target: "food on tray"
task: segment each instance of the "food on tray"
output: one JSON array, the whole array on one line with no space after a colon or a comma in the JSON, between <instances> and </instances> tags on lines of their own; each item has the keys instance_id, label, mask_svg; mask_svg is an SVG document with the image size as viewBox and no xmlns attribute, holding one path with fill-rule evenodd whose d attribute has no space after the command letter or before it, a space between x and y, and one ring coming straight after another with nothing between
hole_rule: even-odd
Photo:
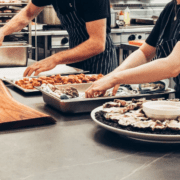
<instances>
[{"instance_id":1,"label":"food on tray","mask_svg":"<svg viewBox=\"0 0 180 180\"><path fill-rule=\"evenodd\" d=\"M149 83L141 84L139 85L139 89L141 93L141 94L145 94L149 92L150 93L158 92L163 91L167 88L168 85L164 83L166 82L161 81L156 81L158 82Z\"/></svg>"},{"instance_id":2,"label":"food on tray","mask_svg":"<svg viewBox=\"0 0 180 180\"><path fill-rule=\"evenodd\" d=\"M149 88L157 90L160 89L164 88L165 85L160 83L154 84L156 83L144 83L146 84L141 84L141 88Z\"/></svg>"},{"instance_id":3,"label":"food on tray","mask_svg":"<svg viewBox=\"0 0 180 180\"><path fill-rule=\"evenodd\" d=\"M38 78L28 78L26 77L22 79L15 81L15 85L16 84L21 87L25 89L34 89L35 86L41 86L43 84L51 84L56 85L69 84L86 83L91 83L103 77L103 75L101 74L95 75L91 75L93 76L82 74L76 75L62 76L59 74L57 75L53 75L49 77L45 76L42 76Z\"/></svg>"},{"instance_id":4,"label":"food on tray","mask_svg":"<svg viewBox=\"0 0 180 180\"><path fill-rule=\"evenodd\" d=\"M12 13L12 10L8 9L7 9L2 12L4 13Z\"/></svg>"},{"instance_id":5,"label":"food on tray","mask_svg":"<svg viewBox=\"0 0 180 180\"><path fill-rule=\"evenodd\" d=\"M120 85L120 87L119 87L117 92L116 95L117 96L126 96L140 94L138 87L139 86L136 86L132 88L132 86L130 85ZM110 90L107 90L105 96L112 96L112 89L108 89Z\"/></svg>"},{"instance_id":6,"label":"food on tray","mask_svg":"<svg viewBox=\"0 0 180 180\"><path fill-rule=\"evenodd\" d=\"M50 93L55 95L61 99L62 99L60 95L61 93L60 94L55 91L55 90L60 88L61 90L61 86L57 86L60 84L58 83L56 84L42 84L40 87L40 89L48 93ZM121 96L125 95L125 96L134 94L138 94L138 91L128 90L128 89L124 87L120 87L116 94L116 96ZM95 97L95 98L102 97L108 97L112 96L112 90L114 89L109 89L105 94L97 93ZM85 98L85 91L81 92L78 92L78 90L76 90L80 95L81 96L70 97L65 99L76 98ZM118 103L126 103L125 101L119 100L120 102ZM67 77L66 76L64 80L66 81ZM20 83L23 81L21 80L18 82ZM46 77L42 77L43 79ZM71 82L71 77L70 80ZM110 106L109 104L108 106Z\"/></svg>"},{"instance_id":7,"label":"food on tray","mask_svg":"<svg viewBox=\"0 0 180 180\"><path fill-rule=\"evenodd\" d=\"M75 98L79 97L79 94L76 88L69 86L71 87L65 87L55 86L51 84L42 84L41 87L41 89L48 93L53 95L61 99L68 99Z\"/></svg>"},{"instance_id":8,"label":"food on tray","mask_svg":"<svg viewBox=\"0 0 180 180\"><path fill-rule=\"evenodd\" d=\"M95 114L96 119L102 123L117 128L132 131L145 132L149 133L168 134L180 134L180 116L175 119L167 119L165 118L164 120L154 119L148 118L144 112L143 113L142 105L145 101L146 102L154 100L163 101L167 101L162 98L157 99L147 100L144 98L140 99L132 99L132 101L116 100L113 101L115 102L108 102L103 105L103 109ZM168 99L168 101L171 101L179 102L179 99Z\"/></svg>"}]
</instances>

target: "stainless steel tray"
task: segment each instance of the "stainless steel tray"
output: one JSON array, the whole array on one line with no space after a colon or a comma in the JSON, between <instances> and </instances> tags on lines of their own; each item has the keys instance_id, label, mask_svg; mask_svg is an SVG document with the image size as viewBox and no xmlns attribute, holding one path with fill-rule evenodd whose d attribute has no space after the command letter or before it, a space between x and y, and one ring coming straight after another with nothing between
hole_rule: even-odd
<instances>
[{"instance_id":1,"label":"stainless steel tray","mask_svg":"<svg viewBox=\"0 0 180 180\"><path fill-rule=\"evenodd\" d=\"M26 93L38 92L40 90L36 89L25 89L21 87L14 83L14 80L6 79L4 79L2 80L10 84L11 84L22 91ZM22 77L22 79L23 79L23 78Z\"/></svg>"},{"instance_id":2,"label":"stainless steel tray","mask_svg":"<svg viewBox=\"0 0 180 180\"><path fill-rule=\"evenodd\" d=\"M37 86L35 89L25 89L21 87L16 84L15 85L15 81L22 79L23 79L23 77L21 78L9 79L5 78L2 80L14 86L19 89L25 93L26 93L38 92L39 90ZM77 69L77 73L72 73L74 74L76 74L85 73L89 71L83 71L83 72L79 70L81 69ZM37 76L35 77L29 77L32 78L39 78ZM91 74L85 74L88 75L93 75ZM69 85L73 85L73 86L75 85L71 84ZM63 74L64 73L60 74L63 75ZM57 74L52 74L55 75ZM67 74L66 72L65 74ZM47 77L49 77L48 75Z\"/></svg>"},{"instance_id":3,"label":"stainless steel tray","mask_svg":"<svg viewBox=\"0 0 180 180\"><path fill-rule=\"evenodd\" d=\"M143 94L124 96L115 96L109 97L89 98L77 98L66 100L61 100L55 96L48 93L42 90L38 87L36 87L38 90L42 92L44 102L50 105L60 111L66 113L75 113L90 112L95 108L102 105L104 103L108 101L110 101L116 98L120 98L125 100L129 100L133 98L139 98L146 97L147 99L164 97L167 98L170 93L174 93L176 91L173 89L169 88L161 93L151 94ZM85 83L87 84L76 84L72 85L72 84L65 85L61 85L61 87L65 87L72 86L76 88L79 92L85 92L85 91L91 84Z\"/></svg>"},{"instance_id":4,"label":"stainless steel tray","mask_svg":"<svg viewBox=\"0 0 180 180\"><path fill-rule=\"evenodd\" d=\"M6 43L6 42L1 45L3 46L0 46L0 67L23 67L27 65L28 55L28 50L31 46L31 45L24 43Z\"/></svg>"}]
</instances>

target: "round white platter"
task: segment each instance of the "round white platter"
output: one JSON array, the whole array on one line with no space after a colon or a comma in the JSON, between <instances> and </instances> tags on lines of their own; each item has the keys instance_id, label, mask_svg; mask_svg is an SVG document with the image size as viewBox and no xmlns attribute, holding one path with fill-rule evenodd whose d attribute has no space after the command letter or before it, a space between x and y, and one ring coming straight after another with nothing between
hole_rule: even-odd
<instances>
[{"instance_id":1,"label":"round white platter","mask_svg":"<svg viewBox=\"0 0 180 180\"><path fill-rule=\"evenodd\" d=\"M180 135L172 135L158 134L144 133L132 131L126 130L121 129L110 126L103 123L97 120L95 116L95 113L100 111L104 108L101 106L96 108L91 112L91 116L92 120L100 126L111 131L127 137L133 139L144 141L150 142L161 143L180 143Z\"/></svg>"}]
</instances>

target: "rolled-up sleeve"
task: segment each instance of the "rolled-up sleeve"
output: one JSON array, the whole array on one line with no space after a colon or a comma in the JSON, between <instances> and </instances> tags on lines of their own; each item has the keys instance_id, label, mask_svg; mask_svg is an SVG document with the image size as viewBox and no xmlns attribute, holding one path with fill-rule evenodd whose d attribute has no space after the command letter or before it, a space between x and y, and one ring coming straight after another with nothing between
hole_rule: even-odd
<instances>
[{"instance_id":1,"label":"rolled-up sleeve","mask_svg":"<svg viewBox=\"0 0 180 180\"><path fill-rule=\"evenodd\" d=\"M110 16L109 7L109 0L81 0L82 7L83 13L84 18L85 22L88 22L101 19L106 18Z\"/></svg>"}]
</instances>

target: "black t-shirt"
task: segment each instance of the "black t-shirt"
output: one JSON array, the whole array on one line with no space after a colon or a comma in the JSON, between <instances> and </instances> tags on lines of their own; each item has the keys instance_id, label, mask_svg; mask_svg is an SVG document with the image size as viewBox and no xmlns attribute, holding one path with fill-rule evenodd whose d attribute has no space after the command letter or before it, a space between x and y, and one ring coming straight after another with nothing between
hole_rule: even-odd
<instances>
[{"instance_id":1,"label":"black t-shirt","mask_svg":"<svg viewBox=\"0 0 180 180\"><path fill-rule=\"evenodd\" d=\"M107 33L110 33L111 30L110 25L110 5L109 0L32 0L32 3L35 5L40 7L41 6L52 5L55 7L58 3L58 8L61 14L64 14L62 15L69 13L70 9L69 7L69 3L75 3L75 5L77 12L84 21L87 22L93 21L105 18L107 18ZM57 9L56 7L55 9Z\"/></svg>"},{"instance_id":2,"label":"black t-shirt","mask_svg":"<svg viewBox=\"0 0 180 180\"><path fill-rule=\"evenodd\" d=\"M175 15L175 10L174 5L175 5L173 1L171 1L171 2L167 4L163 11L161 13L152 31L146 40L146 43L154 47L156 47L157 43L162 32L164 31L164 33L163 37L164 41L166 41L174 38L174 34L175 34L175 30L176 30L180 23L180 5L177 5L176 14L177 14L177 18L176 22L174 19ZM178 41L179 40L179 36L175 37ZM165 29L166 22L167 24L166 28ZM171 12L171 16L169 17L169 16ZM169 20L167 19L169 18Z\"/></svg>"}]
</instances>

